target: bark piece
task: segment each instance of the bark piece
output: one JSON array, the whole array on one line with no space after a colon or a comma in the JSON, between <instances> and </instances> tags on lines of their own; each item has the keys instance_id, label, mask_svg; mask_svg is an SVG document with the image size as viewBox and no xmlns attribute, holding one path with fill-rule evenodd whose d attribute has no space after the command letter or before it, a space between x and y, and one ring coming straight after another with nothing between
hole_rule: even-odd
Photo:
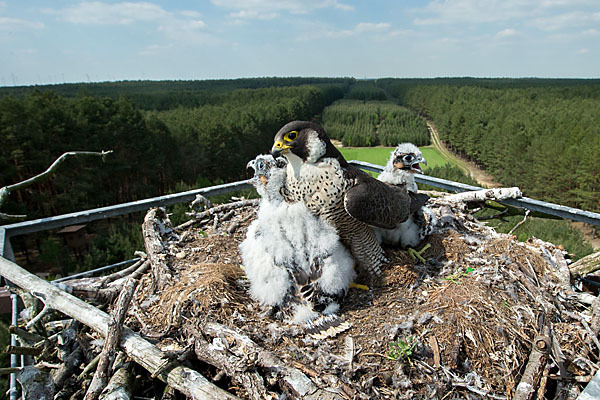
<instances>
[{"instance_id":1,"label":"bark piece","mask_svg":"<svg viewBox=\"0 0 600 400\"><path fill-rule=\"evenodd\" d=\"M164 229L163 223L160 219L164 216L164 210L155 208L149 211L146 215L142 226L142 230L147 254L151 265L154 281L157 285L159 291L164 289L168 282L172 277L171 271L165 261L166 251L161 238L161 233Z\"/></svg>"},{"instance_id":2,"label":"bark piece","mask_svg":"<svg viewBox=\"0 0 600 400\"><path fill-rule=\"evenodd\" d=\"M579 278L596 271L600 269L600 251L595 253L594 253L580 259L569 266L570 273L573 278Z\"/></svg>"}]
</instances>

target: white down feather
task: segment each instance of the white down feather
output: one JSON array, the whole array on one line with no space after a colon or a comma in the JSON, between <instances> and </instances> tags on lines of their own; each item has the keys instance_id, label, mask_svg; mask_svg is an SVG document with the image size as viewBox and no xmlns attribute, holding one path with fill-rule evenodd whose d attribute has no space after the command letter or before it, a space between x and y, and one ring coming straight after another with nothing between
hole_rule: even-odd
<instances>
[{"instance_id":1,"label":"white down feather","mask_svg":"<svg viewBox=\"0 0 600 400\"><path fill-rule=\"evenodd\" d=\"M239 247L246 275L250 282L250 295L261 304L273 306L282 306L292 287L292 279L287 269L296 266L308 272L315 257L323 260L321 277L317 280L317 284L324 293L334 295L344 294L354 277L353 260L350 254L342 245L334 228L311 214L303 203L287 204L277 191L283 184L285 177L285 168L271 167L267 188L261 188L258 192L263 196L260 202L256 220L251 223L248 229L246 238ZM255 184L262 185L258 180Z\"/></svg>"}]
</instances>

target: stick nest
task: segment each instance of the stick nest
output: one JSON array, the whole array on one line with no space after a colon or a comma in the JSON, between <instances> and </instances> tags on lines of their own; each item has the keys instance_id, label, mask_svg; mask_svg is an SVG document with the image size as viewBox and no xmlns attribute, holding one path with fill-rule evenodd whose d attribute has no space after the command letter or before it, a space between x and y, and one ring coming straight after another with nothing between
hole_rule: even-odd
<instances>
[{"instance_id":1,"label":"stick nest","mask_svg":"<svg viewBox=\"0 0 600 400\"><path fill-rule=\"evenodd\" d=\"M170 269L167 287L159 291L153 274L146 274L138 288L130 312L128 324L166 348L182 352L197 340L207 341L217 353L220 342L226 342L227 355L245 360L238 373L256 373L261 377L265 397L285 394L298 398L310 396L285 386L280 375L248 353L258 351L227 334L218 335L204 328L210 323L219 324L251 339L259 349L273 355L287 366L301 372L332 398L498 398L514 399L517 386L523 377L536 336L545 331L550 332L552 348L534 383L538 398L564 398L577 395L597 370L598 352L586 322L592 314L584 295L574 292L564 277L565 253L560 247L535 239L521 244L512 236L500 234L473 219L463 204L448 204L438 200L433 206L440 222L435 232L418 247L431 246L423 252L426 263L415 263L402 249L385 248L390 262L380 283L369 290L350 289L341 306L340 315L353 326L334 338L317 341L305 335L300 328L272 318L267 311L249 297L238 248L256 212L255 203L212 214L202 213L203 219L182 229L170 228L161 234L164 251L161 256ZM245 398L256 397L249 390L218 374L222 368L195 360L199 371L236 395Z\"/></svg>"}]
</instances>

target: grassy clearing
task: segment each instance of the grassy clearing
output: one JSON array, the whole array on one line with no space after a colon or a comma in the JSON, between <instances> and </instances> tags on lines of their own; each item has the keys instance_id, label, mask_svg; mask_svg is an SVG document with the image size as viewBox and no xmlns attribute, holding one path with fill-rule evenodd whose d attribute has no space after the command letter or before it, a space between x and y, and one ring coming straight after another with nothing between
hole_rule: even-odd
<instances>
[{"instance_id":1,"label":"grassy clearing","mask_svg":"<svg viewBox=\"0 0 600 400\"><path fill-rule=\"evenodd\" d=\"M380 165L385 166L394 148L395 147L342 147L338 149L347 160L358 160ZM432 147L420 147L424 157L427 161L427 168L433 168L437 166L442 166L448 163L454 164L452 162L444 158L437 150Z\"/></svg>"}]
</instances>

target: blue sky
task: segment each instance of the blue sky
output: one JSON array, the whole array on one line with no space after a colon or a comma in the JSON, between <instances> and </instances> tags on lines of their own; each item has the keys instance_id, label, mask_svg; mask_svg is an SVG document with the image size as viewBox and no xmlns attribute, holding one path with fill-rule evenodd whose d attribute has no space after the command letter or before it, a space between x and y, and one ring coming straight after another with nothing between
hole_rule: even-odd
<instances>
[{"instance_id":1,"label":"blue sky","mask_svg":"<svg viewBox=\"0 0 600 400\"><path fill-rule=\"evenodd\" d=\"M359 78L472 76L477 77L557 77L600 78L600 0L378 0L288 0L106 1L72 1L0 0L0 86L77 82L149 79L203 79L278 76L350 76Z\"/></svg>"}]
</instances>

